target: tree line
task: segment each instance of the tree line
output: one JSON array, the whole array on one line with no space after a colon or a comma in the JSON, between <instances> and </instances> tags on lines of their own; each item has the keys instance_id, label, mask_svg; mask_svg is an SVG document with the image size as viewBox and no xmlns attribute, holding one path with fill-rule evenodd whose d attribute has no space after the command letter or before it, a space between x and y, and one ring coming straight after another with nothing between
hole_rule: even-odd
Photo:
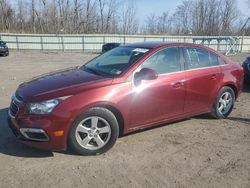
<instances>
[{"instance_id":1,"label":"tree line","mask_svg":"<svg viewBox=\"0 0 250 188\"><path fill-rule=\"evenodd\" d=\"M203 35L231 35L239 33L244 21L241 17L241 15L235 0L183 0L173 13L163 12L159 15L153 13L148 16L143 23L140 23L137 13L137 4L132 0L128 0L124 1L120 0L19 0L15 1L5 0L0 0L0 32L35 33L62 34L60 33L75 34L89 33L93 34L97 33L112 34L171 34L178 35L182 34ZM249 32L249 26L243 29ZM143 6L143 2L140 2L140 6ZM246 0L249 2L250 9L250 0Z\"/></svg>"}]
</instances>

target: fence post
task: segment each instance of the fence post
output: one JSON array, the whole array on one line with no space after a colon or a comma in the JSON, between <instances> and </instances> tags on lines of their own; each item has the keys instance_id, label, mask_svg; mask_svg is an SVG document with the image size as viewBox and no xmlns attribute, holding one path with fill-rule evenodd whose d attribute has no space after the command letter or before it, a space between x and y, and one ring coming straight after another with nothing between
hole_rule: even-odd
<instances>
[{"instance_id":1,"label":"fence post","mask_svg":"<svg viewBox=\"0 0 250 188\"><path fill-rule=\"evenodd\" d=\"M217 51L220 51L220 41L221 43L220 39L217 39L217 43L218 41L217 46Z\"/></svg>"},{"instance_id":2,"label":"fence post","mask_svg":"<svg viewBox=\"0 0 250 188\"><path fill-rule=\"evenodd\" d=\"M17 50L19 50L19 45L18 36L16 34L16 40Z\"/></svg>"},{"instance_id":3,"label":"fence post","mask_svg":"<svg viewBox=\"0 0 250 188\"><path fill-rule=\"evenodd\" d=\"M62 49L63 53L65 51L64 44L64 38L62 34L61 39Z\"/></svg>"},{"instance_id":4,"label":"fence post","mask_svg":"<svg viewBox=\"0 0 250 188\"><path fill-rule=\"evenodd\" d=\"M241 39L241 47L240 51L242 54L244 42L244 32Z\"/></svg>"},{"instance_id":5,"label":"fence post","mask_svg":"<svg viewBox=\"0 0 250 188\"><path fill-rule=\"evenodd\" d=\"M43 43L43 38L44 37L40 36L41 49L43 51L44 50Z\"/></svg>"},{"instance_id":6,"label":"fence post","mask_svg":"<svg viewBox=\"0 0 250 188\"><path fill-rule=\"evenodd\" d=\"M103 39L103 44L107 43L106 42L106 38L104 34Z\"/></svg>"},{"instance_id":7,"label":"fence post","mask_svg":"<svg viewBox=\"0 0 250 188\"><path fill-rule=\"evenodd\" d=\"M85 39L83 35L82 38L82 50L84 53L85 48L84 50L85 46L84 48Z\"/></svg>"}]
</instances>

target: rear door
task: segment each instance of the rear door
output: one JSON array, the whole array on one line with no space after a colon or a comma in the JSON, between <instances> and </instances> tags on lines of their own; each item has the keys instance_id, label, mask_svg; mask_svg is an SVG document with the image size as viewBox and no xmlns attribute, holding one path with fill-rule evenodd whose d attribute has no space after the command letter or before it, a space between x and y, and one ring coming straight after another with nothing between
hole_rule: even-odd
<instances>
[{"instance_id":1,"label":"rear door","mask_svg":"<svg viewBox=\"0 0 250 188\"><path fill-rule=\"evenodd\" d=\"M201 48L189 47L183 47L184 56L186 60L186 65L185 69L187 70L186 73L187 78L186 81L187 88L186 89L186 94L184 110L185 113L197 113L209 111L213 102L218 91L218 85L222 77L221 69L219 65L218 57L213 53L208 51Z\"/></svg>"}]
</instances>

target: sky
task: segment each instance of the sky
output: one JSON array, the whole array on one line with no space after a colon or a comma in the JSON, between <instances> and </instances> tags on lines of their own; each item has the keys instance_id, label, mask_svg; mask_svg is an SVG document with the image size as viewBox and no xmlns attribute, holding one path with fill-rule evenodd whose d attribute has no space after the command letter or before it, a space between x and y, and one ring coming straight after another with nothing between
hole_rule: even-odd
<instances>
[{"instance_id":1,"label":"sky","mask_svg":"<svg viewBox=\"0 0 250 188\"><path fill-rule=\"evenodd\" d=\"M152 13L155 13L156 15L162 13L160 12L168 11L171 13L173 13L178 5L182 3L181 2L184 0L135 0L135 2L137 6L138 11L137 15L141 23L142 22L146 19L146 17ZM236 0L238 4L238 6L242 13L244 17L250 16L250 12L247 4L247 0Z\"/></svg>"}]
</instances>

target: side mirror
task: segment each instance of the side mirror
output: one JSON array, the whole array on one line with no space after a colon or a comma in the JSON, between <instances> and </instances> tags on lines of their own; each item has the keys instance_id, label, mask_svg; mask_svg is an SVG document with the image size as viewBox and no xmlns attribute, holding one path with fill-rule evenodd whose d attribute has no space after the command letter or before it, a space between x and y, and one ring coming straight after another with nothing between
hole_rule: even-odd
<instances>
[{"instance_id":1,"label":"side mirror","mask_svg":"<svg viewBox=\"0 0 250 188\"><path fill-rule=\"evenodd\" d=\"M134 82L135 86L136 86L140 85L142 80L154 80L158 78L158 77L157 73L153 70L148 68L144 68L139 71L140 72L135 73L134 78Z\"/></svg>"}]
</instances>

